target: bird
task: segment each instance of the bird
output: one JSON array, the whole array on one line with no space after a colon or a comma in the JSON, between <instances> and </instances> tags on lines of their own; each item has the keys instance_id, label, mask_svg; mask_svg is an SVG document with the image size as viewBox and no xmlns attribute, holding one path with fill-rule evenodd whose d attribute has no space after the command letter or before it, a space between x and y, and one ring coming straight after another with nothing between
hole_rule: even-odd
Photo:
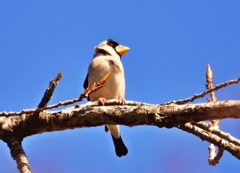
<instances>
[{"instance_id":1,"label":"bird","mask_svg":"<svg viewBox=\"0 0 240 173\"><path fill-rule=\"evenodd\" d=\"M85 89L92 86L97 82L101 80L101 78L109 72L111 72L111 75L105 83L103 87L92 93L88 96L88 101L99 101L103 106L105 101L111 99L116 99L120 100L124 105L125 101L125 82L124 69L121 60L123 54L124 54L131 49L126 46L121 45L117 42L112 39L107 39L99 44L99 45L94 48L95 52L92 60L89 66L87 75L83 85ZM111 134L115 148L115 152L118 157L127 156L128 150L123 141L121 137L119 125L114 125L106 124L105 129L106 133L109 130Z\"/></svg>"}]
</instances>

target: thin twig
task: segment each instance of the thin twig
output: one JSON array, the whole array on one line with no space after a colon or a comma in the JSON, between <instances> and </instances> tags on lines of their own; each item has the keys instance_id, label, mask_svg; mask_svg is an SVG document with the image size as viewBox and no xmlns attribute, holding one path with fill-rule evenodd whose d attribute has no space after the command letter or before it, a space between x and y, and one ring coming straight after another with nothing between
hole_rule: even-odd
<instances>
[{"instance_id":1,"label":"thin twig","mask_svg":"<svg viewBox=\"0 0 240 173\"><path fill-rule=\"evenodd\" d=\"M218 152L214 159L213 158L212 164L215 165L219 162L223 155L224 151L224 149L219 147L218 148Z\"/></svg>"},{"instance_id":2,"label":"thin twig","mask_svg":"<svg viewBox=\"0 0 240 173\"><path fill-rule=\"evenodd\" d=\"M206 72L206 82L207 80L206 88L209 90L213 88L213 75L210 65L208 64ZM210 98L207 99L209 103L210 102L216 102L217 100L217 98L215 94L215 91L211 91L213 92L210 92ZM212 125L217 129L219 129L219 125L220 121L219 119L214 119L216 120L211 120Z\"/></svg>"},{"instance_id":3,"label":"thin twig","mask_svg":"<svg viewBox=\"0 0 240 173\"><path fill-rule=\"evenodd\" d=\"M216 154L216 147L215 145L211 143L208 148L209 152L209 155L208 162L210 166L214 166L219 163L220 160L223 155L224 151L224 150L223 148L219 148L218 146L218 151Z\"/></svg>"},{"instance_id":4,"label":"thin twig","mask_svg":"<svg viewBox=\"0 0 240 173\"><path fill-rule=\"evenodd\" d=\"M216 91L220 89L229 85L236 84L240 82L240 76L239 78L235 78L237 79L227 81L216 86L211 89L210 89L198 94L195 94L194 96L181 100L175 100L161 104L162 105L177 104L179 105L188 103L193 101L199 98L201 98L210 93L213 91Z\"/></svg>"},{"instance_id":5,"label":"thin twig","mask_svg":"<svg viewBox=\"0 0 240 173\"><path fill-rule=\"evenodd\" d=\"M230 80L221 84L217 85L217 86L210 90L207 90L199 94L197 94L189 98L181 100L174 101L174 100L172 101L160 104L161 105L178 104L184 104L192 101L198 98L204 97L206 95L213 91L215 91L232 84L236 84L240 82L240 77L234 80ZM53 105L47 106L41 109L40 111L43 110L51 109L56 108L60 106L64 106L75 103L82 100L81 99L77 98L76 98L74 99L63 101ZM20 112L0 112L0 116L4 116L6 117L18 115L29 113L33 113L36 111L38 111L38 107L37 109L30 109L24 110ZM83 95L87 93L84 98L86 98L90 93L95 91L96 89L91 91L90 89L90 92L88 87L82 94L84 94ZM99 86L97 87L101 88L104 84L102 84L102 86L98 83Z\"/></svg>"},{"instance_id":6,"label":"thin twig","mask_svg":"<svg viewBox=\"0 0 240 173\"><path fill-rule=\"evenodd\" d=\"M34 109L30 109L24 110L20 112L0 112L0 116L6 116L4 117L15 116L25 114L29 114L37 112L42 112L40 111L56 108L60 106L66 106L83 100L83 99L88 97L89 95L90 94L103 87L106 81L107 81L111 74L111 71L110 71L105 75L104 75L98 83L94 83L93 86L86 88L81 94L78 98L76 98L69 100L59 102L56 104L51 105Z\"/></svg>"},{"instance_id":7,"label":"thin twig","mask_svg":"<svg viewBox=\"0 0 240 173\"><path fill-rule=\"evenodd\" d=\"M231 143L224 140L218 136L208 132L198 127L197 127L190 123L186 123L178 126L178 128L185 131L195 135L199 137L204 140L206 140L215 145L220 146L218 147L223 148L228 151L234 156L239 159L240 159L240 154L239 149L240 151L240 146L237 146Z\"/></svg>"},{"instance_id":8,"label":"thin twig","mask_svg":"<svg viewBox=\"0 0 240 173\"><path fill-rule=\"evenodd\" d=\"M89 95L90 94L103 87L106 81L107 81L111 74L111 71L110 71L104 75L98 83L94 83L93 86L91 86L87 88L81 93L80 97L74 99L68 100L61 102L58 103L53 105L47 106L43 108L44 110L56 108L60 106L64 106L72 104L83 100L83 99L88 97Z\"/></svg>"},{"instance_id":9,"label":"thin twig","mask_svg":"<svg viewBox=\"0 0 240 173\"><path fill-rule=\"evenodd\" d=\"M209 148L209 157L208 159L209 165L214 166L220 161L221 157L223 154L224 150L220 148L218 148L218 153L216 153L216 146L215 148L214 144L210 144ZM213 88L213 73L211 69L211 66L208 64L206 72L206 80L207 82L206 87L208 90ZM210 92L210 98L207 99L209 103L210 102L216 102L217 100L215 93L215 91L211 91L213 92ZM213 128L218 129L219 129L219 127L220 119L209 120L212 124Z\"/></svg>"},{"instance_id":10,"label":"thin twig","mask_svg":"<svg viewBox=\"0 0 240 173\"><path fill-rule=\"evenodd\" d=\"M228 133L227 133L215 128L213 128L211 124L203 122L192 122L192 124L209 132L210 133L217 135L221 138L222 138L234 144L235 145L240 146L240 140L239 140L236 138L230 135L232 134Z\"/></svg>"},{"instance_id":11,"label":"thin twig","mask_svg":"<svg viewBox=\"0 0 240 173\"><path fill-rule=\"evenodd\" d=\"M55 89L62 76L62 71L60 71L57 75L49 84L49 86L46 90L42 99L38 106L38 108L42 108L45 107L50 100Z\"/></svg>"}]
</instances>

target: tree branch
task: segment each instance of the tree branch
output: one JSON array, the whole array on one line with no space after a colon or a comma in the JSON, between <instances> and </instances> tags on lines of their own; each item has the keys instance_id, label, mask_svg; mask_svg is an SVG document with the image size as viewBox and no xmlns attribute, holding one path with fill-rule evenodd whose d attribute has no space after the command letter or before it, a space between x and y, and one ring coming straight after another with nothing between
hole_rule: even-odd
<instances>
[{"instance_id":1,"label":"tree branch","mask_svg":"<svg viewBox=\"0 0 240 173\"><path fill-rule=\"evenodd\" d=\"M62 75L61 71L52 82L50 82L49 87L46 91L42 100L36 109L30 109L19 112L0 112L0 139L7 143L11 151L12 156L17 162L18 168L21 173L31 173L31 169L24 151L21 144L22 139L29 136L41 133L76 128L100 126L106 124L120 124L128 126L147 125L170 128L175 127L193 134L219 147L219 151L217 155L215 153L214 148L209 151L214 153L210 155L215 157L213 161L217 163L225 150L229 151L236 158L240 159L240 141L229 134L201 121L229 118L240 118L240 100L214 101L208 103L186 104L187 103L226 86L240 82L240 78L222 83L203 92L187 99L160 104L153 104L131 101L126 101L124 105L118 100L108 100L104 106L99 106L99 102L89 102L85 104L74 106L57 111L45 111L57 107L64 105L68 105L80 101L91 93L104 86L104 84L111 74L110 70L99 82L88 88L77 98L70 100L63 101L53 105L47 106L55 88Z\"/></svg>"},{"instance_id":2,"label":"tree branch","mask_svg":"<svg viewBox=\"0 0 240 173\"><path fill-rule=\"evenodd\" d=\"M216 87L214 87L203 92L198 94L195 94L194 96L181 100L174 100L166 103L162 103L165 105L172 104L185 104L191 102L192 102L197 99L200 98L201 98L214 91L216 91L220 89L230 85L239 83L240 81L240 77L233 80L230 80L215 86Z\"/></svg>"},{"instance_id":3,"label":"tree branch","mask_svg":"<svg viewBox=\"0 0 240 173\"><path fill-rule=\"evenodd\" d=\"M210 144L209 148L208 146L209 152L209 160L208 158L209 165L214 166L218 163L222 156L224 151L222 148L218 148L218 153L216 153L216 147L212 144ZM206 88L208 89L212 89L213 87L213 73L211 69L211 67L208 63L206 73L206 82L207 80ZM213 92L210 92L210 98L207 98L208 102L216 102L217 100L217 98L215 94L215 91L211 91ZM215 119L210 121L212 124L213 128L219 129L219 127L220 119Z\"/></svg>"},{"instance_id":4,"label":"tree branch","mask_svg":"<svg viewBox=\"0 0 240 173\"><path fill-rule=\"evenodd\" d=\"M7 144L8 144L9 149L10 147L11 154L14 160L16 160L18 169L19 169L20 173L31 173L31 169L27 158L25 153L22 147L21 141L14 137L10 136L5 139Z\"/></svg>"},{"instance_id":5,"label":"tree branch","mask_svg":"<svg viewBox=\"0 0 240 173\"><path fill-rule=\"evenodd\" d=\"M45 92L43 97L41 101L38 106L38 108L40 108L45 107L51 98L54 91L56 87L62 76L62 71L60 71L57 75L49 84L49 86Z\"/></svg>"},{"instance_id":6,"label":"tree branch","mask_svg":"<svg viewBox=\"0 0 240 173\"><path fill-rule=\"evenodd\" d=\"M217 146L222 149L224 149L228 151L234 156L239 159L240 159L240 146L233 145L232 143L222 140L223 139L213 134L209 133L208 132L203 130L200 128L195 126L190 123L186 123L179 126L179 128L183 130L193 134L199 137L203 140L206 140L211 143Z\"/></svg>"},{"instance_id":7,"label":"tree branch","mask_svg":"<svg viewBox=\"0 0 240 173\"><path fill-rule=\"evenodd\" d=\"M172 104L170 105L152 105L138 102L126 101L125 105L120 105L119 101L111 100L106 102L106 106L98 106L98 102L89 102L83 105L79 105L58 111L46 111L40 112L38 119L28 114L24 114L16 116L6 117L1 119L1 125L0 138L5 141L6 136L13 135L22 138L35 134L52 131L63 130L75 128L99 126L105 124L121 124L129 126L144 125L148 125L171 128L175 126L189 132L193 133L201 138L229 151L231 153L236 157L239 158L239 143L235 141L234 143L231 142L234 138L229 136L219 130L209 127L203 123L198 124L199 128L195 125L187 122L196 122L220 118L240 118L240 101L236 100L206 103L197 104L179 105ZM221 139L222 136L226 137L231 140L227 142Z\"/></svg>"},{"instance_id":8,"label":"tree branch","mask_svg":"<svg viewBox=\"0 0 240 173\"><path fill-rule=\"evenodd\" d=\"M213 134L217 135L223 139L224 139L236 145L240 146L240 140L239 140L236 138L232 136L231 135L230 133L226 133L220 130L215 128L210 124L202 122L192 122L192 124L198 127L208 131Z\"/></svg>"},{"instance_id":9,"label":"tree branch","mask_svg":"<svg viewBox=\"0 0 240 173\"><path fill-rule=\"evenodd\" d=\"M62 75L62 74L61 70L57 76L56 76L54 80L50 82L50 86L49 87L46 91L42 100L36 109L30 109L24 110L20 112L0 112L0 117L2 116L6 117L11 116L15 116L25 114L30 114L34 113L38 114L40 112L44 110L56 108L60 106L65 106L78 102L82 101L83 99L88 97L88 95L103 87L106 81L107 81L111 74L111 71L110 71L104 75L98 83L94 83L93 86L91 86L85 89L78 98L73 99L69 100L62 101L52 105L46 106L46 105L50 99L53 92L56 86ZM49 89L50 88L52 89Z\"/></svg>"}]
</instances>

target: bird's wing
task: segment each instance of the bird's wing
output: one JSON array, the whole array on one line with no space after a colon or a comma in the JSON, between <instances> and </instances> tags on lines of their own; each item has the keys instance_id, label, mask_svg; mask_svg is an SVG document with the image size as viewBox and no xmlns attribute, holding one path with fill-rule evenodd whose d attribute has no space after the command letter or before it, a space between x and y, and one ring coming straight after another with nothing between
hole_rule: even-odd
<instances>
[{"instance_id":1,"label":"bird's wing","mask_svg":"<svg viewBox=\"0 0 240 173\"><path fill-rule=\"evenodd\" d=\"M87 89L88 85L88 74L86 77L83 85L84 89Z\"/></svg>"},{"instance_id":2,"label":"bird's wing","mask_svg":"<svg viewBox=\"0 0 240 173\"><path fill-rule=\"evenodd\" d=\"M85 90L87 89L88 85L88 73L87 75L84 82L83 86ZM89 102L90 100L89 95L87 98Z\"/></svg>"}]
</instances>

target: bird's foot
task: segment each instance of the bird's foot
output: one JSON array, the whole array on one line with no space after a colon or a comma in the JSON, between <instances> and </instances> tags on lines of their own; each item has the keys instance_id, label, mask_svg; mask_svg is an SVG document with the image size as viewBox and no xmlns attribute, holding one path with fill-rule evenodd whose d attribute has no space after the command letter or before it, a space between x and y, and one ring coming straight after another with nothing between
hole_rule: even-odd
<instances>
[{"instance_id":1,"label":"bird's foot","mask_svg":"<svg viewBox=\"0 0 240 173\"><path fill-rule=\"evenodd\" d=\"M120 99L119 100L120 104L125 105L125 101L127 101L123 98L122 98Z\"/></svg>"},{"instance_id":2,"label":"bird's foot","mask_svg":"<svg viewBox=\"0 0 240 173\"><path fill-rule=\"evenodd\" d=\"M99 105L100 105L104 106L107 101L104 97L101 97L97 100L99 101Z\"/></svg>"}]
</instances>

